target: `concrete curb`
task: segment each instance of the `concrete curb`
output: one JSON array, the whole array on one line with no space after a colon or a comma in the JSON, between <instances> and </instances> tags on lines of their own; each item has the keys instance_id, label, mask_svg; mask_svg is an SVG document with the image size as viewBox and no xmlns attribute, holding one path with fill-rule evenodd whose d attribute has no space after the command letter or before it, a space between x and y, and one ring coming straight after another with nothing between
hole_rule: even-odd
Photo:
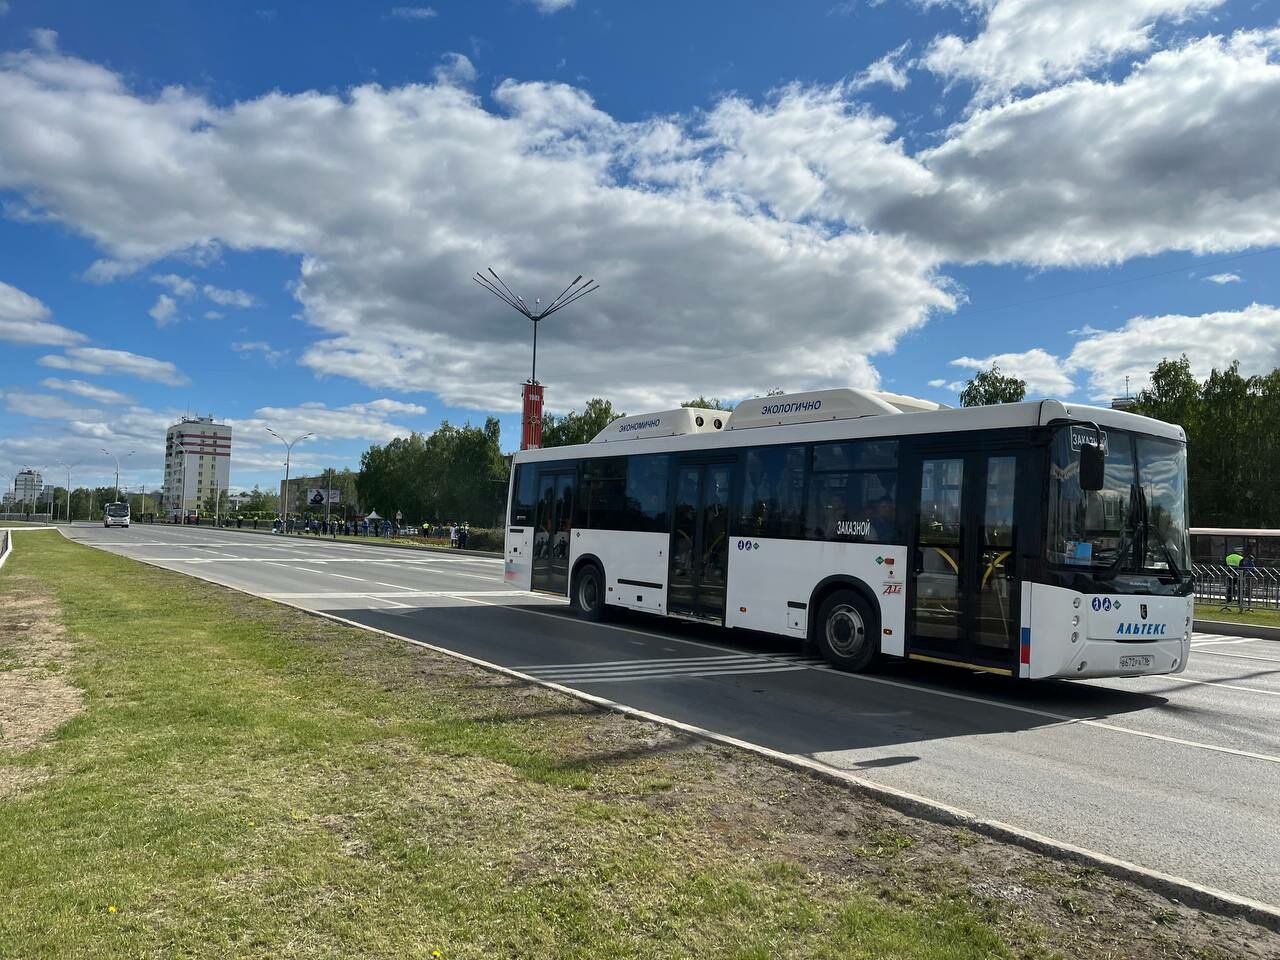
<instances>
[{"instance_id":1,"label":"concrete curb","mask_svg":"<svg viewBox=\"0 0 1280 960\"><path fill-rule=\"evenodd\" d=\"M1280 641L1280 627L1275 627L1227 621L1207 620L1195 620L1192 625L1196 631L1234 637L1253 638L1274 641Z\"/></svg>"},{"instance_id":2,"label":"concrete curb","mask_svg":"<svg viewBox=\"0 0 1280 960\"><path fill-rule=\"evenodd\" d=\"M141 558L125 558L200 580L226 590L281 604L309 615L382 636L477 666L483 669L561 693L594 706L684 732L700 739L749 752L780 766L803 771L916 818L945 825L959 826L1040 854L1096 868L1105 875L1125 880L1166 898L1224 916L1239 917L1280 933L1280 908L1151 869L994 820L984 819L962 809L860 778L852 773L800 756L785 753L590 694L449 649L291 602L232 587L196 573L178 572Z\"/></svg>"}]
</instances>

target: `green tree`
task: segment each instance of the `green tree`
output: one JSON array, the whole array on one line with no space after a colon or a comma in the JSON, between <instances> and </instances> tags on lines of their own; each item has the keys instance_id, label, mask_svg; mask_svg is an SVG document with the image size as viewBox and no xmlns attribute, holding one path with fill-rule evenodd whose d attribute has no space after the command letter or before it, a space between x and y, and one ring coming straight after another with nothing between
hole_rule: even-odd
<instances>
[{"instance_id":1,"label":"green tree","mask_svg":"<svg viewBox=\"0 0 1280 960\"><path fill-rule=\"evenodd\" d=\"M543 415L542 447L551 447L585 443L589 442L610 423L626 414L613 409L611 402L598 398L592 398L586 405L582 413L572 411L561 417Z\"/></svg>"},{"instance_id":2,"label":"green tree","mask_svg":"<svg viewBox=\"0 0 1280 960\"><path fill-rule=\"evenodd\" d=\"M202 503L201 510L203 514L211 519L216 516L220 518L226 516L229 511L229 491L222 489L217 491L216 495L212 493L206 496Z\"/></svg>"},{"instance_id":3,"label":"green tree","mask_svg":"<svg viewBox=\"0 0 1280 960\"><path fill-rule=\"evenodd\" d=\"M481 428L467 424L458 428L444 421L429 436L414 432L408 438L396 438L384 445L373 445L361 456L361 469L354 481L361 505L390 519L399 510L407 523L436 522L465 522L479 526L500 525L510 467L500 450L500 422L491 416Z\"/></svg>"},{"instance_id":4,"label":"green tree","mask_svg":"<svg viewBox=\"0 0 1280 960\"><path fill-rule=\"evenodd\" d=\"M1140 392L1130 410L1182 426L1187 435L1189 496L1193 526L1280 527L1280 486L1274 480L1280 468L1280 432L1275 428L1280 419L1280 369L1265 376L1242 377L1237 361L1224 370L1213 369L1203 382L1197 382L1185 356L1177 360L1162 360L1152 372L1151 386Z\"/></svg>"},{"instance_id":5,"label":"green tree","mask_svg":"<svg viewBox=\"0 0 1280 960\"><path fill-rule=\"evenodd\" d=\"M256 483L248 496L241 503L240 512L247 513L265 513L270 514L279 512L279 493L264 491Z\"/></svg>"},{"instance_id":6,"label":"green tree","mask_svg":"<svg viewBox=\"0 0 1280 960\"><path fill-rule=\"evenodd\" d=\"M994 364L990 370L979 371L966 384L960 394L961 406L968 407L1006 403L1015 403L1024 400L1026 395L1026 382L1018 378L1002 374L998 365Z\"/></svg>"},{"instance_id":7,"label":"green tree","mask_svg":"<svg viewBox=\"0 0 1280 960\"><path fill-rule=\"evenodd\" d=\"M727 411L731 411L735 406L732 402L724 401L718 398L709 398L701 395L696 398L682 402L681 406L687 408L691 407Z\"/></svg>"}]
</instances>

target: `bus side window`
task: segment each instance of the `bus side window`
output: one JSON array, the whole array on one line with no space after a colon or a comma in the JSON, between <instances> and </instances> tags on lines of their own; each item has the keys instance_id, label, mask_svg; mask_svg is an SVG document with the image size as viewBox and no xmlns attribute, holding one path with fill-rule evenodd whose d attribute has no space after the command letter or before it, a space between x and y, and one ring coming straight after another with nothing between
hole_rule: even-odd
<instances>
[{"instance_id":1,"label":"bus side window","mask_svg":"<svg viewBox=\"0 0 1280 960\"><path fill-rule=\"evenodd\" d=\"M897 441L845 441L817 444L813 448L813 467L810 480L806 532L809 539L863 542L894 542L898 540L896 515Z\"/></svg>"},{"instance_id":2,"label":"bus side window","mask_svg":"<svg viewBox=\"0 0 1280 960\"><path fill-rule=\"evenodd\" d=\"M622 529L633 531L666 533L670 525L668 506L668 478L670 457L664 453L627 457L625 512Z\"/></svg>"},{"instance_id":3,"label":"bus side window","mask_svg":"<svg viewBox=\"0 0 1280 960\"><path fill-rule=\"evenodd\" d=\"M778 538L802 538L804 534L804 510L805 464L808 447L803 446L752 448L746 453L743 486L735 533L747 536Z\"/></svg>"},{"instance_id":4,"label":"bus side window","mask_svg":"<svg viewBox=\"0 0 1280 960\"><path fill-rule=\"evenodd\" d=\"M534 464L523 464L516 467L515 481L513 485L512 500L508 525L517 526L529 526L533 524L536 498L536 468Z\"/></svg>"}]
</instances>

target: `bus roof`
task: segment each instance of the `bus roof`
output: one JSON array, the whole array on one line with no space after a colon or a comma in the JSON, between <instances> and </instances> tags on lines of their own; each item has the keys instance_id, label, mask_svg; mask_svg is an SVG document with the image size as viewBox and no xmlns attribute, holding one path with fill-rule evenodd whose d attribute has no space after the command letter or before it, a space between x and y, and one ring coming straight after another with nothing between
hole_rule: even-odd
<instances>
[{"instance_id":1,"label":"bus roof","mask_svg":"<svg viewBox=\"0 0 1280 960\"><path fill-rule=\"evenodd\" d=\"M910 436L998 429L1018 429L1061 421L1091 421L1103 428L1120 429L1185 442L1185 433L1180 426L1118 410L1047 400L964 408L921 408L928 401L917 401L918 406L886 400L911 400L863 391L817 391L745 401L739 409L752 410L749 423L734 424L735 409L723 430L641 437L517 452L514 461L519 462L727 448L846 439ZM816 416L787 422L791 408L844 393L866 394L875 399L849 401L847 415L820 419ZM626 419L633 422L654 415L640 415ZM777 407L776 415L766 412Z\"/></svg>"}]
</instances>

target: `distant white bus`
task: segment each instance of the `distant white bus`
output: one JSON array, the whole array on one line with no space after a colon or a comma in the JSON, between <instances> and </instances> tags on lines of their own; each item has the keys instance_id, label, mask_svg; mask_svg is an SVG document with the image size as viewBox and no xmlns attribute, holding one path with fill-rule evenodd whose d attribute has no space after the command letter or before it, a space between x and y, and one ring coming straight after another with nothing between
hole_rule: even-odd
<instances>
[{"instance_id":1,"label":"distant white bus","mask_svg":"<svg viewBox=\"0 0 1280 960\"><path fill-rule=\"evenodd\" d=\"M104 511L104 527L121 527L128 528L130 524L130 508L128 502L114 502L106 504Z\"/></svg>"},{"instance_id":2,"label":"distant white bus","mask_svg":"<svg viewBox=\"0 0 1280 960\"><path fill-rule=\"evenodd\" d=\"M1180 427L1118 411L1046 401L961 409L870 391L836 390L748 400L731 413L689 408L621 418L586 445L517 452L510 486L504 576L513 587L567 596L582 618L599 619L616 607L787 636L812 644L837 668L863 670L877 654L948 664L1024 678L1129 676L1181 672L1189 654L1193 603L1188 532L1185 435Z\"/></svg>"}]
</instances>

